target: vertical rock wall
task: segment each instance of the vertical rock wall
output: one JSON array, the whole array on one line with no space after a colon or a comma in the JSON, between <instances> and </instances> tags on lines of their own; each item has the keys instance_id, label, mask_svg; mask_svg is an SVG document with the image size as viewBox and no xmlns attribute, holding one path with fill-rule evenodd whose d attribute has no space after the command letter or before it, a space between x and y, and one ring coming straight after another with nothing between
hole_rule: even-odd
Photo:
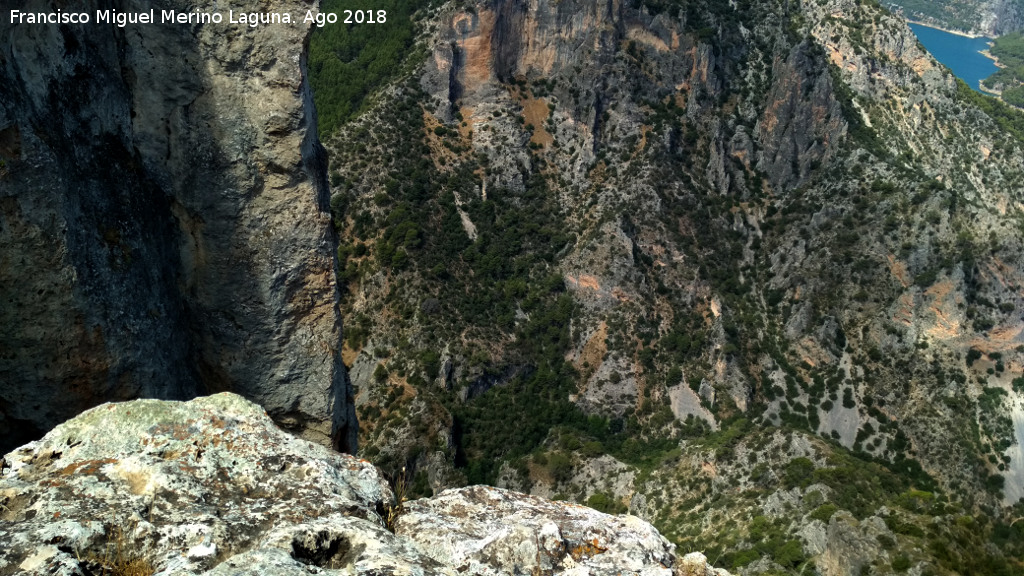
<instances>
[{"instance_id":1,"label":"vertical rock wall","mask_svg":"<svg viewBox=\"0 0 1024 576\"><path fill-rule=\"evenodd\" d=\"M330 224L322 148L316 139L316 119L305 77L305 49L310 30L303 24L250 28L231 25L11 25L5 14L0 28L0 340L0 452L100 402L141 396L175 399L232 390L260 403L284 426L312 440L353 451L355 422L348 399L346 374L339 353L340 324L334 270L335 241ZM173 9L187 11L212 7L196 1L82 0L60 8L66 11ZM232 4L236 11L289 11L299 19L318 3L301 0L249 0ZM50 1L27 1L25 11L53 11Z\"/></svg>"}]
</instances>

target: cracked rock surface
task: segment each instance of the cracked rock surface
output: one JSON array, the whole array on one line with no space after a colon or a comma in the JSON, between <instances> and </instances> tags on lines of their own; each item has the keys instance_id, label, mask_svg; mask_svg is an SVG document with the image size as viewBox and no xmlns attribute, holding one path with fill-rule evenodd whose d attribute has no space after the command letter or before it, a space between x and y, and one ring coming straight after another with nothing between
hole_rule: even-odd
<instances>
[{"instance_id":1,"label":"cracked rock surface","mask_svg":"<svg viewBox=\"0 0 1024 576\"><path fill-rule=\"evenodd\" d=\"M117 557L147 561L157 574L277 575L296 574L535 574L726 574L711 569L700 554L677 559L672 545L647 523L632 516L610 516L588 508L492 488L476 486L446 491L433 498L408 502L391 533L381 518L396 500L383 474L369 463L295 437L277 428L262 408L236 395L225 393L185 402L146 400L101 405L55 428L46 437L7 454L0 486L0 575L83 575L95 572Z\"/></svg>"}]
</instances>

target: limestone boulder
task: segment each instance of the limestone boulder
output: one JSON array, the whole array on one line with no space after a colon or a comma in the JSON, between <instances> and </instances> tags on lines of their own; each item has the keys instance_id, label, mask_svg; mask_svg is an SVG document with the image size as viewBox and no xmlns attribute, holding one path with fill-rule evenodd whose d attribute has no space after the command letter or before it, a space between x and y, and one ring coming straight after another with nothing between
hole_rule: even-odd
<instances>
[{"instance_id":1,"label":"limestone boulder","mask_svg":"<svg viewBox=\"0 0 1024 576\"><path fill-rule=\"evenodd\" d=\"M0 482L0 575L87 575L135 565L143 573L164 575L433 574L641 574L645 575L714 574L703 559L676 559L673 546L650 525L633 516L610 516L585 507L492 488L477 486L447 491L433 498L402 503L395 521L396 498L383 474L369 463L294 436L278 428L261 407L234 394L224 393L186 402L143 400L101 405L53 429L43 438L6 455Z\"/></svg>"}]
</instances>

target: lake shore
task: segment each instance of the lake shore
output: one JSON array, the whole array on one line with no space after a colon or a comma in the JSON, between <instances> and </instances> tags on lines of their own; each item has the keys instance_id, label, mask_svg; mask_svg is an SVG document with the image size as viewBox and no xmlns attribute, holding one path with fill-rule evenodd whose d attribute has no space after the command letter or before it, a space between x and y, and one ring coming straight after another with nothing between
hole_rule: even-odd
<instances>
[{"instance_id":1,"label":"lake shore","mask_svg":"<svg viewBox=\"0 0 1024 576\"><path fill-rule=\"evenodd\" d=\"M973 39L982 38L992 40L987 36L981 34L959 30L953 30L945 28L932 24L920 21L910 19L906 19L907 24L914 24L955 35Z\"/></svg>"},{"instance_id":2,"label":"lake shore","mask_svg":"<svg viewBox=\"0 0 1024 576\"><path fill-rule=\"evenodd\" d=\"M959 36L974 39L984 39L989 40L989 47L993 45L994 40L987 36L956 30L952 30L922 22L913 20L907 19L907 24L913 24ZM997 68L1005 68L1004 64L1000 63L998 57L992 54L989 49L979 51L980 54L993 61Z\"/></svg>"},{"instance_id":3,"label":"lake shore","mask_svg":"<svg viewBox=\"0 0 1024 576\"><path fill-rule=\"evenodd\" d=\"M998 68L1005 68L1007 65L1000 63L999 58L991 53L992 52L988 49L978 52L993 61Z\"/></svg>"},{"instance_id":4,"label":"lake shore","mask_svg":"<svg viewBox=\"0 0 1024 576\"><path fill-rule=\"evenodd\" d=\"M992 92L982 85L982 81L999 71L999 64L990 51L993 41L988 37L955 32L917 22L907 22L924 47L940 62L975 90L981 92Z\"/></svg>"}]
</instances>

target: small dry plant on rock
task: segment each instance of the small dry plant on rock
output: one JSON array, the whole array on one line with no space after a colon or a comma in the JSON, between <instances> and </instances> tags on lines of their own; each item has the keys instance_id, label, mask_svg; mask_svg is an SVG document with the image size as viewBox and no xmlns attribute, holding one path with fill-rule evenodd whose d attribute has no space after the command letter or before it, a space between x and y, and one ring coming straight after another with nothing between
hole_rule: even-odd
<instances>
[{"instance_id":1,"label":"small dry plant on rock","mask_svg":"<svg viewBox=\"0 0 1024 576\"><path fill-rule=\"evenodd\" d=\"M385 504L382 518L384 522L385 528L392 532L395 532L395 523L400 516L406 512L404 504L407 499L408 491L408 481L405 467L403 467L400 472L394 475L389 481L390 485L395 497L394 504Z\"/></svg>"},{"instance_id":2,"label":"small dry plant on rock","mask_svg":"<svg viewBox=\"0 0 1024 576\"><path fill-rule=\"evenodd\" d=\"M95 576L151 576L157 572L151 561L140 553L137 545L131 540L130 535L134 530L115 524L111 530L108 539L100 551L90 551L80 555L79 560L88 571L86 573Z\"/></svg>"}]
</instances>

